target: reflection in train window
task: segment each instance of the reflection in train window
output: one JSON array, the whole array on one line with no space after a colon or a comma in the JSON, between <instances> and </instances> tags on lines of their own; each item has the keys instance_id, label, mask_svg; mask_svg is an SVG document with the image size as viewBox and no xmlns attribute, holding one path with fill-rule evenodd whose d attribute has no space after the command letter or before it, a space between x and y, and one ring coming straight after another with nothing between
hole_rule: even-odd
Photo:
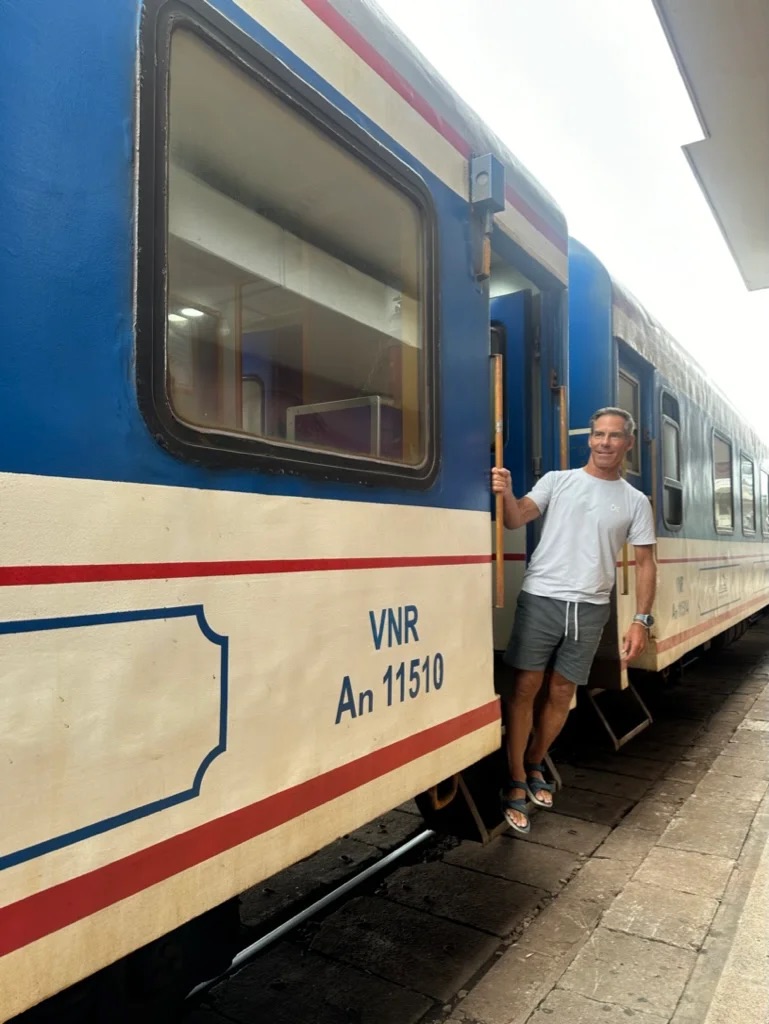
<instances>
[{"instance_id":1,"label":"reflection in train window","mask_svg":"<svg viewBox=\"0 0 769 1024\"><path fill-rule=\"evenodd\" d=\"M626 460L626 467L628 472L637 474L641 473L641 454L638 436L640 421L640 387L637 380L624 371L620 371L618 375L618 406L632 415L636 425L635 443L628 453Z\"/></svg>"},{"instance_id":2,"label":"reflection in train window","mask_svg":"<svg viewBox=\"0 0 769 1024\"><path fill-rule=\"evenodd\" d=\"M424 318L424 213L412 195L375 169L255 77L249 75L190 32L179 28L171 37L168 172L167 390L175 417L198 430L209 431L214 446L217 434L276 445L419 467L427 459L427 396Z\"/></svg>"},{"instance_id":3,"label":"reflection in train window","mask_svg":"<svg viewBox=\"0 0 769 1024\"><path fill-rule=\"evenodd\" d=\"M725 532L732 531L734 527L733 506L732 450L730 442L714 432L712 442L714 497L714 513L716 530Z\"/></svg>"},{"instance_id":4,"label":"reflection in train window","mask_svg":"<svg viewBox=\"0 0 769 1024\"><path fill-rule=\"evenodd\" d=\"M764 537L769 537L769 474L763 471L760 473L761 483L761 508L762 530Z\"/></svg>"},{"instance_id":5,"label":"reflection in train window","mask_svg":"<svg viewBox=\"0 0 769 1024\"><path fill-rule=\"evenodd\" d=\"M741 497L743 533L755 533L756 525L756 519L754 483L754 466L753 461L741 453L740 464Z\"/></svg>"},{"instance_id":6,"label":"reflection in train window","mask_svg":"<svg viewBox=\"0 0 769 1024\"><path fill-rule=\"evenodd\" d=\"M663 504L663 518L667 528L679 528L683 522L683 487L682 480L680 426L678 403L669 393L663 392L662 399L662 430Z\"/></svg>"}]
</instances>

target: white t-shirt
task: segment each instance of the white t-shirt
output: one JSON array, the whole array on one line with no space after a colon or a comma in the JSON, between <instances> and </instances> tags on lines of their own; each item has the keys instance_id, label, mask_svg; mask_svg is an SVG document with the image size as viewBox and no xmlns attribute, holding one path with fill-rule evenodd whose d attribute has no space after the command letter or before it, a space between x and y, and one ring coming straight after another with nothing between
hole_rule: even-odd
<instances>
[{"instance_id":1,"label":"white t-shirt","mask_svg":"<svg viewBox=\"0 0 769 1024\"><path fill-rule=\"evenodd\" d=\"M609 481L594 477L583 469L546 473L527 495L545 515L542 534L525 574L522 589L532 594L567 601L607 604L616 578L616 561L623 544L652 545L656 543L655 526L650 502L646 496L622 479Z\"/></svg>"}]
</instances>

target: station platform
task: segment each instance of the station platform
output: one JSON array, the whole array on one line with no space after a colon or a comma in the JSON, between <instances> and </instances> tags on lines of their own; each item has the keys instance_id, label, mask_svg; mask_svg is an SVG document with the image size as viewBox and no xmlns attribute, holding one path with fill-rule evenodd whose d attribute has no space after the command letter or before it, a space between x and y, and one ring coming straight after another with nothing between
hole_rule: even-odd
<instances>
[{"instance_id":1,"label":"station platform","mask_svg":"<svg viewBox=\"0 0 769 1024\"><path fill-rule=\"evenodd\" d=\"M729 690L718 717L614 831L553 903L549 905L454 1008L448 1024L691 1024L768 1024L769 1015L769 655L745 674L740 665L730 678L728 658L711 682ZM761 623L752 629L750 644L769 646L769 624ZM677 808L674 796L692 790ZM531 828L535 839L539 816Z\"/></svg>"}]
</instances>

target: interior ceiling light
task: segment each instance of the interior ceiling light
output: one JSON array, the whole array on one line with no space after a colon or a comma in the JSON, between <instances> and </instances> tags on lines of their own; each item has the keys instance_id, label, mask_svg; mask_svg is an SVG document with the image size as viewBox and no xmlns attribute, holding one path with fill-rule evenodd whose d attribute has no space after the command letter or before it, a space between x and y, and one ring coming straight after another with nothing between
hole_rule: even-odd
<instances>
[{"instance_id":1,"label":"interior ceiling light","mask_svg":"<svg viewBox=\"0 0 769 1024\"><path fill-rule=\"evenodd\" d=\"M201 317L206 314L202 311L193 307L186 307L181 309L181 313L184 317L195 318Z\"/></svg>"},{"instance_id":2,"label":"interior ceiling light","mask_svg":"<svg viewBox=\"0 0 769 1024\"><path fill-rule=\"evenodd\" d=\"M188 318L177 313L170 313L168 316L168 322L177 324L181 323L185 323Z\"/></svg>"}]
</instances>

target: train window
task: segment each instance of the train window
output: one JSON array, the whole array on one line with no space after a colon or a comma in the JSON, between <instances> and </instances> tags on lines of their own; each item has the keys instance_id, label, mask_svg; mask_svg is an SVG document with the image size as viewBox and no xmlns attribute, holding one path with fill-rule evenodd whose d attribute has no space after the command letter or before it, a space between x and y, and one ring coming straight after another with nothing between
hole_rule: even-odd
<instances>
[{"instance_id":1,"label":"train window","mask_svg":"<svg viewBox=\"0 0 769 1024\"><path fill-rule=\"evenodd\" d=\"M427 480L434 462L431 323L428 257L434 241L429 194L410 171L344 128L257 61L249 70L186 27L176 28L171 35L168 103L165 376L167 404L181 436L206 449L270 459L280 469L285 463L337 468L341 472Z\"/></svg>"},{"instance_id":2,"label":"train window","mask_svg":"<svg viewBox=\"0 0 769 1024\"><path fill-rule=\"evenodd\" d=\"M680 424L679 402L673 395L665 391L661 397L661 408L662 414L674 422Z\"/></svg>"},{"instance_id":3,"label":"train window","mask_svg":"<svg viewBox=\"0 0 769 1024\"><path fill-rule=\"evenodd\" d=\"M675 529L683 524L683 489L682 480L680 426L678 419L678 402L666 393L662 394L662 456L663 478L663 517L666 527ZM675 420L671 414L675 414Z\"/></svg>"},{"instance_id":4,"label":"train window","mask_svg":"<svg viewBox=\"0 0 769 1024\"><path fill-rule=\"evenodd\" d=\"M740 465L742 520L743 533L755 533L756 523L754 468L753 461L741 453Z\"/></svg>"},{"instance_id":5,"label":"train window","mask_svg":"<svg viewBox=\"0 0 769 1024\"><path fill-rule=\"evenodd\" d=\"M733 503L732 446L726 439L714 432L712 442L714 497L714 513L716 529L721 532L733 531L734 526Z\"/></svg>"},{"instance_id":6,"label":"train window","mask_svg":"<svg viewBox=\"0 0 769 1024\"><path fill-rule=\"evenodd\" d=\"M761 484L761 492L760 494L761 508L762 532L765 537L769 537L769 474L761 470L760 476Z\"/></svg>"},{"instance_id":7,"label":"train window","mask_svg":"<svg viewBox=\"0 0 769 1024\"><path fill-rule=\"evenodd\" d=\"M626 468L629 473L640 474L641 470L641 453L638 441L638 426L640 422L640 388L638 380L621 370L618 375L618 403L619 407L631 413L636 424L636 442L633 447L628 453L626 461Z\"/></svg>"}]
</instances>

